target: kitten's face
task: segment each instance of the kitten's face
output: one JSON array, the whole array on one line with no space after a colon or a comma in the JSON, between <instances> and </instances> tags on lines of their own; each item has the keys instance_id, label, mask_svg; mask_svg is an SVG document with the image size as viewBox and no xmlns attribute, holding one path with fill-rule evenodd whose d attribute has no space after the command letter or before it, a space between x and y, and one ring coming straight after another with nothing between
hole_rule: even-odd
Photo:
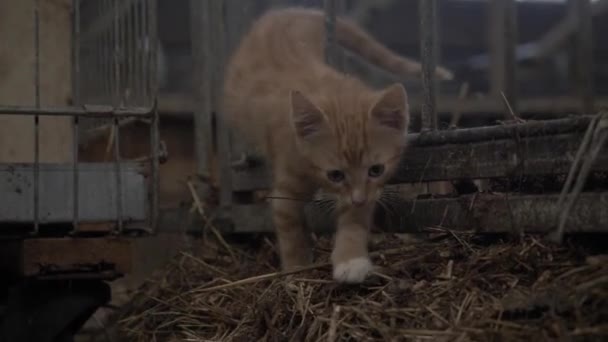
<instances>
[{"instance_id":1,"label":"kitten's face","mask_svg":"<svg viewBox=\"0 0 608 342\"><path fill-rule=\"evenodd\" d=\"M375 202L379 197L385 184L393 174L399 162L404 145L409 116L405 91L401 85L395 85L388 88L367 105L354 115L333 115L333 122L324 114L323 110L316 106L300 93L292 93L293 121L300 153L314 166L316 178L326 191L330 191L337 196L340 203L355 206L363 206Z\"/></svg>"}]
</instances>

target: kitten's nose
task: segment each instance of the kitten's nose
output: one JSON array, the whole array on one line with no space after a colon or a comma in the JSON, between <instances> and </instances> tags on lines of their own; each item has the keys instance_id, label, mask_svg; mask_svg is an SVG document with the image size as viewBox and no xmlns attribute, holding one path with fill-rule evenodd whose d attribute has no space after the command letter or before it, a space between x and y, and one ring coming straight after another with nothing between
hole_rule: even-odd
<instances>
[{"instance_id":1,"label":"kitten's nose","mask_svg":"<svg viewBox=\"0 0 608 342\"><path fill-rule=\"evenodd\" d=\"M366 202L366 196L365 192L358 190L354 190L351 194L351 201L353 205L357 206L361 206L365 204Z\"/></svg>"}]
</instances>

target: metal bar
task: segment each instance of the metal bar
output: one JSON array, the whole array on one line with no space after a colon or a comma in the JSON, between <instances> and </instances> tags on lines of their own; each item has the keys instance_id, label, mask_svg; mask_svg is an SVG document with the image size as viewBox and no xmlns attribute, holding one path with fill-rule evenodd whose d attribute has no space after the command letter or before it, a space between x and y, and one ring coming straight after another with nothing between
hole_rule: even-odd
<instances>
[{"instance_id":1,"label":"metal bar","mask_svg":"<svg viewBox=\"0 0 608 342\"><path fill-rule=\"evenodd\" d=\"M73 142L72 146L73 150L72 152L73 156L73 171L72 169L73 175L73 225L72 227L73 231L78 231L79 215L79 153L79 118L74 116L73 121Z\"/></svg>"},{"instance_id":2,"label":"metal bar","mask_svg":"<svg viewBox=\"0 0 608 342\"><path fill-rule=\"evenodd\" d=\"M104 56L105 66L104 70L105 96L109 99L113 99L113 95L112 91L114 82L113 61L113 56L112 52L113 48L113 43L115 31L112 29L108 29L105 34L104 45ZM104 0L104 9L98 13L112 13L112 5L114 0ZM114 27L112 24L112 28Z\"/></svg>"},{"instance_id":3,"label":"metal bar","mask_svg":"<svg viewBox=\"0 0 608 342\"><path fill-rule=\"evenodd\" d=\"M141 2L136 3L136 15L135 19L136 33L136 44L137 68L136 72L137 72L136 90L137 94L138 104L144 103L143 100L143 74L144 76L143 67L143 59L142 57L144 54L141 44L143 42L143 38L142 20L143 2L139 1Z\"/></svg>"},{"instance_id":4,"label":"metal bar","mask_svg":"<svg viewBox=\"0 0 608 342\"><path fill-rule=\"evenodd\" d=\"M123 12L118 18L118 53L118 66L119 82L118 86L119 102L119 106L122 107L126 106L125 99L125 90L127 89L128 81L126 75L126 56L125 52L126 46L126 34L125 25L126 21Z\"/></svg>"},{"instance_id":5,"label":"metal bar","mask_svg":"<svg viewBox=\"0 0 608 342\"><path fill-rule=\"evenodd\" d=\"M97 52L101 56L100 69L100 83L101 87L100 92L102 95L102 97L108 97L109 89L110 89L109 84L110 84L109 77L110 72L107 68L108 66L109 58L107 48L108 37L112 31L108 30L100 34L99 43L99 51ZM107 0L101 0L96 3L99 5L97 13L101 13L105 8L107 4ZM86 94L89 96L91 94Z\"/></svg>"},{"instance_id":6,"label":"metal bar","mask_svg":"<svg viewBox=\"0 0 608 342\"><path fill-rule=\"evenodd\" d=\"M152 158L151 163L151 186L150 227L152 232L156 232L158 222L160 202L160 185L159 174L160 158L159 153L160 143L159 120L158 110L155 110L151 125L151 154ZM155 108L157 107L155 102Z\"/></svg>"},{"instance_id":7,"label":"metal bar","mask_svg":"<svg viewBox=\"0 0 608 342\"><path fill-rule=\"evenodd\" d=\"M112 68L113 80L111 93L113 101L113 105L116 107L120 107L119 90L120 92L120 84L119 55L119 31L120 33L119 24L119 17L118 0L113 0L113 4L112 8L114 13L113 32L112 62Z\"/></svg>"},{"instance_id":8,"label":"metal bar","mask_svg":"<svg viewBox=\"0 0 608 342\"><path fill-rule=\"evenodd\" d=\"M120 173L120 137L120 128L118 124L118 118L114 117L113 120L113 142L115 175L116 191L116 206L117 232L121 233L123 228L122 215L122 181ZM113 72L114 76L112 94L114 106L117 107L120 105L120 82L119 57L120 40L119 13L118 0L114 0L113 5L114 20L113 25L113 34L114 38L113 45Z\"/></svg>"},{"instance_id":9,"label":"metal bar","mask_svg":"<svg viewBox=\"0 0 608 342\"><path fill-rule=\"evenodd\" d=\"M516 82L516 60L517 28L516 5L515 0L496 0L490 2L490 6L489 25L490 27L488 39L489 39L491 64L490 75L490 91L494 100L503 104L502 94L504 94L514 112L517 113L518 109ZM503 105L505 117L511 119L511 114L508 109Z\"/></svg>"},{"instance_id":10,"label":"metal bar","mask_svg":"<svg viewBox=\"0 0 608 342\"><path fill-rule=\"evenodd\" d=\"M159 169L160 158L159 154L160 144L159 119L157 108L158 104L157 61L158 56L157 51L158 38L157 25L157 1L152 1L149 7L148 15L150 22L150 35L149 33L151 56L150 54L149 78L149 86L152 97L154 112L150 129L151 145L152 149L151 172L152 187L151 196L152 203L150 217L152 231L155 232L157 227L159 211L159 196L160 192Z\"/></svg>"},{"instance_id":11,"label":"metal bar","mask_svg":"<svg viewBox=\"0 0 608 342\"><path fill-rule=\"evenodd\" d=\"M158 89L157 80L157 60L158 56L157 49L158 45L157 28L157 6L156 8L157 1L152 0L150 3L148 8L149 30L148 38L149 46L149 58L148 56L149 63L147 72L148 74L148 87L151 98L149 99L151 103L155 103L157 96Z\"/></svg>"},{"instance_id":12,"label":"metal bar","mask_svg":"<svg viewBox=\"0 0 608 342\"><path fill-rule=\"evenodd\" d=\"M114 148L114 161L116 189L116 204L117 226L117 232L121 233L123 229L123 225L122 204L123 200L122 195L122 185L121 168L120 145L120 128L118 124L118 119L114 118L113 123L114 121L114 142L113 140Z\"/></svg>"},{"instance_id":13,"label":"metal bar","mask_svg":"<svg viewBox=\"0 0 608 342\"><path fill-rule=\"evenodd\" d=\"M209 177L211 173L211 158L213 153L212 128L212 108L210 100L212 96L211 88L212 84L212 77L211 73L213 69L211 63L212 54L210 40L212 34L210 30L209 19L209 12L202 1L194 0L190 0L191 26L191 39L193 51L193 78L194 76L193 98L196 104L194 108L195 146L197 165L197 174Z\"/></svg>"},{"instance_id":14,"label":"metal bar","mask_svg":"<svg viewBox=\"0 0 608 342\"><path fill-rule=\"evenodd\" d=\"M39 229L39 198L40 194L39 181L40 153L39 148L39 140L40 136L39 127L39 117L37 114L34 118L34 234L38 235ZM40 109L40 54L39 5L39 0L34 0L34 40L35 48L34 46L35 56L34 74L35 90L35 107Z\"/></svg>"},{"instance_id":15,"label":"metal bar","mask_svg":"<svg viewBox=\"0 0 608 342\"><path fill-rule=\"evenodd\" d=\"M217 155L219 164L220 198L220 209L225 215L229 212L232 205L232 192L231 169L232 160L231 153L229 128L223 116L219 113L222 84L222 74L224 67L224 58L226 53L225 38L226 25L225 18L225 0L208 1L208 8L210 20L211 43L214 49L210 49L213 57L211 61L212 65L213 78L212 95L213 109L216 115L217 125Z\"/></svg>"},{"instance_id":16,"label":"metal bar","mask_svg":"<svg viewBox=\"0 0 608 342\"><path fill-rule=\"evenodd\" d=\"M153 107L147 108L116 108L109 106L94 106L84 105L84 107L67 107L63 108L59 107L55 108L49 107L42 108L32 107L2 106L0 108L0 115L11 115L16 114L20 115L49 116L70 116L93 117L118 117L122 118L131 117L152 117L154 109Z\"/></svg>"},{"instance_id":17,"label":"metal bar","mask_svg":"<svg viewBox=\"0 0 608 342\"><path fill-rule=\"evenodd\" d=\"M73 0L73 24L72 53L73 64L72 79L72 92L74 105L78 105L81 103L80 94L80 0ZM77 116L73 118L72 125L73 139L72 143L73 165L73 217L72 232L78 231L79 213L79 160L78 156L79 142L79 119Z\"/></svg>"},{"instance_id":18,"label":"metal bar","mask_svg":"<svg viewBox=\"0 0 608 342\"><path fill-rule=\"evenodd\" d=\"M436 97L437 81L435 75L435 70L437 63L437 46L436 42L437 32L437 27L436 23L437 19L437 0L419 0L420 19L421 51L423 96L424 100L422 107L422 131L437 130L438 124L436 105L437 100Z\"/></svg>"},{"instance_id":19,"label":"metal bar","mask_svg":"<svg viewBox=\"0 0 608 342\"><path fill-rule=\"evenodd\" d=\"M594 105L594 101L593 96L594 92L593 79L593 29L591 0L572 0L573 14L576 19L577 25L576 40L577 54L576 58L577 90L581 103L581 109L582 113L589 113L593 111Z\"/></svg>"},{"instance_id":20,"label":"metal bar","mask_svg":"<svg viewBox=\"0 0 608 342\"><path fill-rule=\"evenodd\" d=\"M325 50L325 55L326 63L335 68L339 68L338 61L338 55L336 37L336 20L337 12L337 0L324 0L325 20L326 41Z\"/></svg>"},{"instance_id":21,"label":"metal bar","mask_svg":"<svg viewBox=\"0 0 608 342\"><path fill-rule=\"evenodd\" d=\"M136 50L135 23L136 8L136 4L133 4L129 9L127 16L128 20L127 19L128 30L127 28L128 36L127 52L128 60L128 74L127 89L129 89L127 106L137 105L137 99L134 93L135 89L135 82L136 72L135 68Z\"/></svg>"},{"instance_id":22,"label":"metal bar","mask_svg":"<svg viewBox=\"0 0 608 342\"><path fill-rule=\"evenodd\" d=\"M95 55L96 63L94 63L95 70L90 70L91 66L90 65L85 70L89 71L85 74L94 74L92 79L90 75L86 83L88 90L87 94L90 96L98 92L103 96L105 91L106 75L105 70L107 62L106 56L102 53L104 50L104 35L98 35L93 41L93 49L92 53ZM104 5L103 1L97 1L97 13L101 13ZM81 36L79 32L79 45L83 45ZM96 82L92 80L98 80Z\"/></svg>"},{"instance_id":23,"label":"metal bar","mask_svg":"<svg viewBox=\"0 0 608 342\"><path fill-rule=\"evenodd\" d=\"M148 64L148 42L147 42L149 38L148 7L149 4L147 0L143 0L145 1L141 1L142 9L142 23L141 21L142 29L141 41L142 61L141 59L142 69L141 71L142 75L142 82L141 86L142 94L142 103L149 103L148 85L146 82L145 75L149 69Z\"/></svg>"}]
</instances>

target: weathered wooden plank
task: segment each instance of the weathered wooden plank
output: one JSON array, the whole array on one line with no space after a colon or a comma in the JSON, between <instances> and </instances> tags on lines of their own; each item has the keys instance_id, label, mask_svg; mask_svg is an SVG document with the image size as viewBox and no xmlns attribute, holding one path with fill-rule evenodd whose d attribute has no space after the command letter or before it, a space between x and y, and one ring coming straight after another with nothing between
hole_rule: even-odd
<instances>
[{"instance_id":1,"label":"weathered wooden plank","mask_svg":"<svg viewBox=\"0 0 608 342\"><path fill-rule=\"evenodd\" d=\"M427 181L504 177L519 175L533 175L566 174L571 166L571 160L578 148L588 121L587 116L574 119L567 119L516 125L477 128L465 130L439 131L434 133L412 135L409 148L405 152L398 171L392 183L412 183ZM252 168L233 170L232 178L234 191L248 191L267 188L270 180L263 164ZM608 154L600 154L594 166L594 170L600 171L608 170Z\"/></svg>"},{"instance_id":2,"label":"weathered wooden plank","mask_svg":"<svg viewBox=\"0 0 608 342\"><path fill-rule=\"evenodd\" d=\"M377 226L386 231L399 232L414 232L429 227L443 227L458 230L472 230L483 233L548 233L557 225L558 194L544 195L529 195L477 193L472 195L465 195L454 198L406 200L392 205L392 213L381 215L377 221ZM582 193L568 220L567 231L571 233L582 232L608 232L608 195L607 191L599 193ZM235 206L232 231L237 233L272 232L273 228L270 218L269 207L264 204ZM329 231L334 224L327 215L319 214L319 210L307 212L307 218L310 228L315 231Z\"/></svg>"},{"instance_id":3,"label":"weathered wooden plank","mask_svg":"<svg viewBox=\"0 0 608 342\"><path fill-rule=\"evenodd\" d=\"M420 200L407 202L401 206L400 212L405 213L397 230L416 230L428 227L441 226L453 229L474 230L479 232L498 233L519 232L538 233L547 233L556 227L559 209L557 205L559 195L526 195L477 193L472 195L461 196L457 198ZM568 232L608 232L608 213L605 209L608 205L608 193L585 193L581 195L568 220Z\"/></svg>"},{"instance_id":4,"label":"weathered wooden plank","mask_svg":"<svg viewBox=\"0 0 608 342\"><path fill-rule=\"evenodd\" d=\"M519 140L502 140L479 143L458 144L441 146L415 147L408 150L404 157L399 170L393 180L394 183L409 183L421 181L428 181L504 177L524 175L537 175L566 174L571 166L572 159L578 149L582 134L528 138ZM608 155L604 154L598 158L593 170L600 171L608 170Z\"/></svg>"},{"instance_id":5,"label":"weathered wooden plank","mask_svg":"<svg viewBox=\"0 0 608 342\"><path fill-rule=\"evenodd\" d=\"M576 132L580 133L586 130L593 116L581 116L579 117L550 120L531 121L524 123L518 123L479 127L464 129L446 130L430 133L414 133L408 135L408 142L410 146L421 146L476 142L480 142L497 140L544 136L571 133Z\"/></svg>"},{"instance_id":6,"label":"weathered wooden plank","mask_svg":"<svg viewBox=\"0 0 608 342\"><path fill-rule=\"evenodd\" d=\"M119 274L125 274L131 270L131 243L130 239L114 238L35 238L37 239L9 240L0 242L0 270L19 276L40 276L65 273L97 273L112 270Z\"/></svg>"}]
</instances>

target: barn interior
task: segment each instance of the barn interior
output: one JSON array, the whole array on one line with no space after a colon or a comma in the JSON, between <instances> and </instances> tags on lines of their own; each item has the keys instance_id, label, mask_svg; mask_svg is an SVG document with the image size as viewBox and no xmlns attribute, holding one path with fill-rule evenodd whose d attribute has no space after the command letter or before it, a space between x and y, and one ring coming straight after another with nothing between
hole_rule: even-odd
<instances>
[{"instance_id":1,"label":"barn interior","mask_svg":"<svg viewBox=\"0 0 608 342\"><path fill-rule=\"evenodd\" d=\"M0 336L9 341L119 341L346 340L424 340L459 341L551 339L599 340L608 336L608 290L605 235L608 224L608 157L605 146L608 94L608 45L601 32L608 32L608 0L254 0L182 1L158 0L8 0L0 3L0 122L0 269L5 275L0 283ZM307 219L315 231L317 264L292 275L281 274L267 206L268 174L263 160L223 124L219 102L224 63L252 22L269 9L293 6L315 7L353 20L393 51L422 61L424 65L439 64L453 71L454 79L437 83L427 73L416 79L401 80L338 46L334 67L356 75L375 87L402 81L408 92L412 119L409 149L391 186L400 195L389 208L380 208L371 251L381 268L360 288L333 285L327 265L332 219L312 208ZM36 330L22 323L34 319Z\"/></svg>"}]
</instances>

